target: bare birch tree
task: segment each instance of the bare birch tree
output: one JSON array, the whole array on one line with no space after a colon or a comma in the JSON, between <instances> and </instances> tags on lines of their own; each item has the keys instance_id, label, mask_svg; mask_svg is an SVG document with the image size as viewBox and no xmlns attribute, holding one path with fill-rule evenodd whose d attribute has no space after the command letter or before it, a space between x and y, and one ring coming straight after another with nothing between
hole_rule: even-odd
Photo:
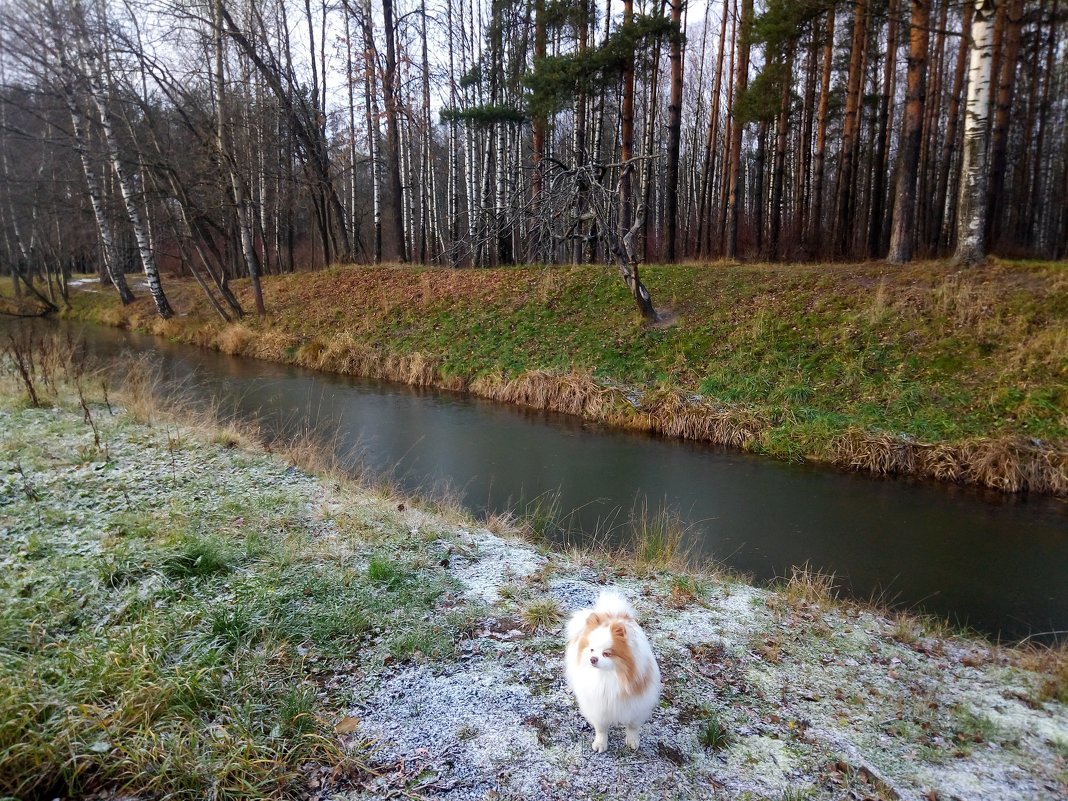
<instances>
[{"instance_id":1,"label":"bare birch tree","mask_svg":"<svg viewBox=\"0 0 1068 801\"><path fill-rule=\"evenodd\" d=\"M986 255L986 227L988 172L988 127L991 103L993 17L996 12L995 0L975 0L972 27L972 48L970 57L968 94L964 120L964 148L961 171L960 192L956 224L957 232L957 245L953 261L967 266L983 260Z\"/></svg>"}]
</instances>

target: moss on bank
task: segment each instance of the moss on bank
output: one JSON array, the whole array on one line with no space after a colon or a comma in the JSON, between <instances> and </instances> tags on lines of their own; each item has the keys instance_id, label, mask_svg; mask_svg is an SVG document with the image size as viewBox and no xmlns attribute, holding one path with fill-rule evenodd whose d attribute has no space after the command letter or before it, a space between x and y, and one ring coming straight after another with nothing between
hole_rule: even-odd
<instances>
[{"instance_id":1,"label":"moss on bank","mask_svg":"<svg viewBox=\"0 0 1068 801\"><path fill-rule=\"evenodd\" d=\"M641 325L611 271L596 267L461 270L349 267L265 279L268 317L221 324L192 282L170 282L171 299L183 314L170 322L155 319L147 297L124 309L106 292L78 292L70 316L80 319L135 328L218 350L339 372L475 392L485 397L580 415L614 425L727 444L786 459L816 459L851 468L965 482L1006 490L1068 493L1068 271L1060 264L996 263L960 273L940 262L890 268L885 265L747 265L725 264L646 267L649 285L673 322L661 328Z\"/></svg>"}]
</instances>

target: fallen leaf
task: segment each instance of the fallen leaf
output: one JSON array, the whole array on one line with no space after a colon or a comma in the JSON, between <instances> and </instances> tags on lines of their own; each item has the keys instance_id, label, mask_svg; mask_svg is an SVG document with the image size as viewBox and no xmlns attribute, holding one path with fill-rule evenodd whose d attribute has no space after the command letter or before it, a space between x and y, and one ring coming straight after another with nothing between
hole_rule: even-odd
<instances>
[{"instance_id":1,"label":"fallen leaf","mask_svg":"<svg viewBox=\"0 0 1068 801\"><path fill-rule=\"evenodd\" d=\"M348 734L354 732L358 727L360 722L360 718L352 716L348 716L335 725L335 732L338 734Z\"/></svg>"}]
</instances>

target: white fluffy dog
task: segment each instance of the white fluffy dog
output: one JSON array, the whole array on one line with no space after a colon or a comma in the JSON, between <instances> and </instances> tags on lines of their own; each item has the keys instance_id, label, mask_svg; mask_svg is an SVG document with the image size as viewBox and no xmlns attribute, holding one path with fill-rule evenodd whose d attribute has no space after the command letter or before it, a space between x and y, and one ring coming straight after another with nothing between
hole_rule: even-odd
<instances>
[{"instance_id":1,"label":"white fluffy dog","mask_svg":"<svg viewBox=\"0 0 1068 801\"><path fill-rule=\"evenodd\" d=\"M592 747L597 752L606 751L608 730L612 725L624 725L627 746L638 749L640 727L650 717L658 702L661 684L659 668L646 636L637 623L632 607L616 592L603 590L594 608L575 611L566 628L567 641L565 667L568 684L576 696L580 711L596 732Z\"/></svg>"}]
</instances>

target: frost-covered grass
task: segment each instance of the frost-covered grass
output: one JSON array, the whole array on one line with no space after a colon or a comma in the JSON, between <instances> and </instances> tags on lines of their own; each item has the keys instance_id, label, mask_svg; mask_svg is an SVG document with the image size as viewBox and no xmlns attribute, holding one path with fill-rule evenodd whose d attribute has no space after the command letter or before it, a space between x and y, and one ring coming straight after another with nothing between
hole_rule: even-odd
<instances>
[{"instance_id":1,"label":"frost-covered grass","mask_svg":"<svg viewBox=\"0 0 1068 801\"><path fill-rule=\"evenodd\" d=\"M432 562L435 545L398 543L410 533L382 508L349 508L341 527L320 482L276 458L239 452L176 425L145 426L96 404L90 407L97 434L72 408L29 408L12 394L4 395L0 415L0 795L50 797L109 787L140 795L233 798L289 794L323 771L336 777L360 772L367 753L340 740L332 729L346 689L340 678L375 670L385 663L450 658L464 615L430 616L455 584Z\"/></svg>"},{"instance_id":2,"label":"frost-covered grass","mask_svg":"<svg viewBox=\"0 0 1068 801\"><path fill-rule=\"evenodd\" d=\"M429 508L293 466L292 461L330 467L305 441L274 455L235 446L254 439L204 420L194 427L153 406L149 390L122 401L144 417L81 395L60 379L42 384L42 407L29 406L19 384L0 381L0 796L235 798L292 797L353 801L399 796L471 801L494 798L693 799L959 798L965 801L1060 799L1068 796L1068 660L1064 652L1001 648L906 615L894 615L835 599L833 578L799 568L782 587L766 590L714 572L687 572L678 565L670 526L647 514L634 516L636 554L555 553L529 542L556 519L551 499L536 507L534 523L499 516L494 534L456 510ZM571 611L589 605L607 583L631 598L662 666L665 690L637 752L623 751L618 732L605 755L589 752L590 736L563 681L560 623Z\"/></svg>"},{"instance_id":3,"label":"frost-covered grass","mask_svg":"<svg viewBox=\"0 0 1068 801\"><path fill-rule=\"evenodd\" d=\"M461 661L444 669L398 667L358 695L362 730L380 742L377 758L388 764L403 761L412 775L431 776L430 786L449 789L440 797L470 801L487 797L569 799L842 799L958 798L967 801L1064 798L1068 788L1064 743L1068 732L1068 709L1044 687L1064 653L1015 651L945 630L936 637L922 621L836 600L831 578L800 569L782 588L760 589L721 575L652 571L597 555L557 555L478 528L460 532L448 569L488 614L459 646ZM658 657L665 683L660 706L643 730L640 751L625 751L618 731L603 756L590 752L591 732L581 719L562 680L560 631L529 625L545 608L566 612L590 605L607 582L631 598ZM392 787L384 781L343 796L347 799L377 799ZM906 643L898 637L907 625L911 635Z\"/></svg>"}]
</instances>

